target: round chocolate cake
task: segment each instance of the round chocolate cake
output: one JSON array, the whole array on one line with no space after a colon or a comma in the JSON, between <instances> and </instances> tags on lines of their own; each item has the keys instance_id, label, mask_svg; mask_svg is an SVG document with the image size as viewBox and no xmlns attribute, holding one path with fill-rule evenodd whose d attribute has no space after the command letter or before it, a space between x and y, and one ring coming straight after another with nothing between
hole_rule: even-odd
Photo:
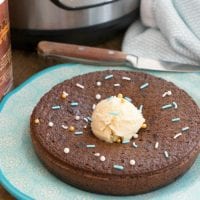
<instances>
[{"instance_id":1,"label":"round chocolate cake","mask_svg":"<svg viewBox=\"0 0 200 200\"><path fill-rule=\"evenodd\" d=\"M31 135L34 148L37 154L46 167L54 174L67 183L88 191L114 195L126 195L142 193L150 191L165 185L173 181L191 167L198 155L200 148L200 111L198 107L188 94L174 85L174 84L147 74L127 71L102 71L78 76L57 85L51 89L48 93L43 96L33 111L30 124L31 128ZM91 127L92 114L97 104L102 100L119 94L123 94L125 101L131 102L142 112L145 119L145 126L139 130L138 137L133 138L129 141L110 143L98 139L93 133Z\"/></svg>"}]
</instances>

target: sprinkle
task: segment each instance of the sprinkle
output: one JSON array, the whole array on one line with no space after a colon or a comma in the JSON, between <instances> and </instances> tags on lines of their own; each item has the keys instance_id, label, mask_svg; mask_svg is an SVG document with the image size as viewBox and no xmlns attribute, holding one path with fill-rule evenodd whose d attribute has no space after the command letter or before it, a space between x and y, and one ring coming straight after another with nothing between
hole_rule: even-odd
<instances>
[{"instance_id":1,"label":"sprinkle","mask_svg":"<svg viewBox=\"0 0 200 200\"><path fill-rule=\"evenodd\" d=\"M123 80L127 80L130 81L132 79L128 77L122 77Z\"/></svg>"},{"instance_id":2,"label":"sprinkle","mask_svg":"<svg viewBox=\"0 0 200 200\"><path fill-rule=\"evenodd\" d=\"M100 153L95 153L94 155L97 157L101 156L100 155Z\"/></svg>"},{"instance_id":3,"label":"sprinkle","mask_svg":"<svg viewBox=\"0 0 200 200\"><path fill-rule=\"evenodd\" d=\"M77 131L73 134L78 135L82 135L84 133L81 131Z\"/></svg>"},{"instance_id":4,"label":"sprinkle","mask_svg":"<svg viewBox=\"0 0 200 200\"><path fill-rule=\"evenodd\" d=\"M170 91L165 92L162 96L163 98L167 96L171 96L172 94L172 92Z\"/></svg>"},{"instance_id":5,"label":"sprinkle","mask_svg":"<svg viewBox=\"0 0 200 200\"><path fill-rule=\"evenodd\" d=\"M77 121L80 120L80 116L75 116L75 118Z\"/></svg>"},{"instance_id":6,"label":"sprinkle","mask_svg":"<svg viewBox=\"0 0 200 200\"><path fill-rule=\"evenodd\" d=\"M92 122L92 118L91 117L87 117L88 121Z\"/></svg>"},{"instance_id":7,"label":"sprinkle","mask_svg":"<svg viewBox=\"0 0 200 200\"><path fill-rule=\"evenodd\" d=\"M142 111L144 106L142 105L140 105L139 110Z\"/></svg>"},{"instance_id":8,"label":"sprinkle","mask_svg":"<svg viewBox=\"0 0 200 200\"><path fill-rule=\"evenodd\" d=\"M175 109L179 108L178 107L177 103L175 102L172 103Z\"/></svg>"},{"instance_id":9,"label":"sprinkle","mask_svg":"<svg viewBox=\"0 0 200 200\"><path fill-rule=\"evenodd\" d=\"M75 131L75 127L71 126L69 128L70 132L74 132Z\"/></svg>"},{"instance_id":10,"label":"sprinkle","mask_svg":"<svg viewBox=\"0 0 200 200\"><path fill-rule=\"evenodd\" d=\"M107 76L106 75L105 80L107 80L113 78L113 75L112 74Z\"/></svg>"},{"instance_id":11,"label":"sprinkle","mask_svg":"<svg viewBox=\"0 0 200 200\"><path fill-rule=\"evenodd\" d=\"M123 166L119 165L113 165L113 169L114 168L118 170L123 170L125 168Z\"/></svg>"},{"instance_id":12,"label":"sprinkle","mask_svg":"<svg viewBox=\"0 0 200 200\"><path fill-rule=\"evenodd\" d=\"M79 103L77 102L71 102L71 106L75 107L79 105Z\"/></svg>"},{"instance_id":13,"label":"sprinkle","mask_svg":"<svg viewBox=\"0 0 200 200\"><path fill-rule=\"evenodd\" d=\"M134 139L137 139L139 137L138 134L135 133L133 136Z\"/></svg>"},{"instance_id":14,"label":"sprinkle","mask_svg":"<svg viewBox=\"0 0 200 200\"><path fill-rule=\"evenodd\" d=\"M141 127L141 128L146 129L147 128L147 124L143 123Z\"/></svg>"},{"instance_id":15,"label":"sprinkle","mask_svg":"<svg viewBox=\"0 0 200 200\"><path fill-rule=\"evenodd\" d=\"M95 148L96 146L97 145L90 144L85 146L88 148Z\"/></svg>"},{"instance_id":16,"label":"sprinkle","mask_svg":"<svg viewBox=\"0 0 200 200\"><path fill-rule=\"evenodd\" d=\"M168 109L173 107L173 105L171 104L167 104L163 106L162 107L163 110Z\"/></svg>"},{"instance_id":17,"label":"sprinkle","mask_svg":"<svg viewBox=\"0 0 200 200\"><path fill-rule=\"evenodd\" d=\"M182 130L183 132L189 130L189 127L183 127Z\"/></svg>"},{"instance_id":18,"label":"sprinkle","mask_svg":"<svg viewBox=\"0 0 200 200\"><path fill-rule=\"evenodd\" d=\"M39 124L40 122L40 120L39 119L35 119L34 122L35 124Z\"/></svg>"},{"instance_id":19,"label":"sprinkle","mask_svg":"<svg viewBox=\"0 0 200 200\"><path fill-rule=\"evenodd\" d=\"M142 85L141 84L140 89L144 89L148 87L149 85L149 83L146 83Z\"/></svg>"},{"instance_id":20,"label":"sprinkle","mask_svg":"<svg viewBox=\"0 0 200 200\"><path fill-rule=\"evenodd\" d=\"M137 148L138 146L134 141L133 143L133 147Z\"/></svg>"},{"instance_id":21,"label":"sprinkle","mask_svg":"<svg viewBox=\"0 0 200 200\"><path fill-rule=\"evenodd\" d=\"M124 100L125 98L128 102L132 102L132 99L128 97L124 97Z\"/></svg>"},{"instance_id":22,"label":"sprinkle","mask_svg":"<svg viewBox=\"0 0 200 200\"><path fill-rule=\"evenodd\" d=\"M48 125L49 127L53 127L54 125L54 123L53 122L49 122Z\"/></svg>"},{"instance_id":23,"label":"sprinkle","mask_svg":"<svg viewBox=\"0 0 200 200\"><path fill-rule=\"evenodd\" d=\"M166 151L164 151L164 154L166 158L169 158L169 153Z\"/></svg>"},{"instance_id":24,"label":"sprinkle","mask_svg":"<svg viewBox=\"0 0 200 200\"><path fill-rule=\"evenodd\" d=\"M155 145L155 149L158 149L159 145L159 142L156 142Z\"/></svg>"},{"instance_id":25,"label":"sprinkle","mask_svg":"<svg viewBox=\"0 0 200 200\"><path fill-rule=\"evenodd\" d=\"M130 140L123 140L122 144L126 144L130 143Z\"/></svg>"},{"instance_id":26,"label":"sprinkle","mask_svg":"<svg viewBox=\"0 0 200 200\"><path fill-rule=\"evenodd\" d=\"M54 110L58 110L62 107L58 105L54 106L52 106L52 109Z\"/></svg>"},{"instance_id":27,"label":"sprinkle","mask_svg":"<svg viewBox=\"0 0 200 200\"><path fill-rule=\"evenodd\" d=\"M86 126L85 124L84 129L87 129L87 125Z\"/></svg>"},{"instance_id":28,"label":"sprinkle","mask_svg":"<svg viewBox=\"0 0 200 200\"><path fill-rule=\"evenodd\" d=\"M100 159L100 161L104 162L106 160L105 156L101 156Z\"/></svg>"},{"instance_id":29,"label":"sprinkle","mask_svg":"<svg viewBox=\"0 0 200 200\"><path fill-rule=\"evenodd\" d=\"M86 117L82 118L84 119L84 121L88 123L89 121Z\"/></svg>"},{"instance_id":30,"label":"sprinkle","mask_svg":"<svg viewBox=\"0 0 200 200\"><path fill-rule=\"evenodd\" d=\"M76 86L82 89L84 89L84 86L78 83L77 82Z\"/></svg>"},{"instance_id":31,"label":"sprinkle","mask_svg":"<svg viewBox=\"0 0 200 200\"><path fill-rule=\"evenodd\" d=\"M66 130L68 129L68 126L64 125L61 126L61 127Z\"/></svg>"},{"instance_id":32,"label":"sprinkle","mask_svg":"<svg viewBox=\"0 0 200 200\"><path fill-rule=\"evenodd\" d=\"M115 87L120 87L120 84L114 84Z\"/></svg>"},{"instance_id":33,"label":"sprinkle","mask_svg":"<svg viewBox=\"0 0 200 200\"><path fill-rule=\"evenodd\" d=\"M119 115L119 112L109 112L109 114L115 116Z\"/></svg>"},{"instance_id":34,"label":"sprinkle","mask_svg":"<svg viewBox=\"0 0 200 200\"><path fill-rule=\"evenodd\" d=\"M96 108L96 104L93 104L92 109L94 110Z\"/></svg>"},{"instance_id":35,"label":"sprinkle","mask_svg":"<svg viewBox=\"0 0 200 200\"><path fill-rule=\"evenodd\" d=\"M182 134L183 133L180 133L176 134L173 138L175 139L181 136Z\"/></svg>"},{"instance_id":36,"label":"sprinkle","mask_svg":"<svg viewBox=\"0 0 200 200\"><path fill-rule=\"evenodd\" d=\"M98 100L102 99L101 98L101 95L100 94L96 94L95 98Z\"/></svg>"},{"instance_id":37,"label":"sprinkle","mask_svg":"<svg viewBox=\"0 0 200 200\"><path fill-rule=\"evenodd\" d=\"M61 97L63 98L61 99L65 99L70 95L64 91L63 90Z\"/></svg>"},{"instance_id":38,"label":"sprinkle","mask_svg":"<svg viewBox=\"0 0 200 200\"><path fill-rule=\"evenodd\" d=\"M67 154L71 151L70 150L69 148L64 148L64 153Z\"/></svg>"},{"instance_id":39,"label":"sprinkle","mask_svg":"<svg viewBox=\"0 0 200 200\"><path fill-rule=\"evenodd\" d=\"M132 159L131 161L130 159L130 165L134 166L136 163L136 161Z\"/></svg>"},{"instance_id":40,"label":"sprinkle","mask_svg":"<svg viewBox=\"0 0 200 200\"><path fill-rule=\"evenodd\" d=\"M176 122L180 121L180 118L174 118L173 117L172 122Z\"/></svg>"},{"instance_id":41,"label":"sprinkle","mask_svg":"<svg viewBox=\"0 0 200 200\"><path fill-rule=\"evenodd\" d=\"M103 84L99 81L97 82L96 83L97 86L101 86Z\"/></svg>"}]
</instances>

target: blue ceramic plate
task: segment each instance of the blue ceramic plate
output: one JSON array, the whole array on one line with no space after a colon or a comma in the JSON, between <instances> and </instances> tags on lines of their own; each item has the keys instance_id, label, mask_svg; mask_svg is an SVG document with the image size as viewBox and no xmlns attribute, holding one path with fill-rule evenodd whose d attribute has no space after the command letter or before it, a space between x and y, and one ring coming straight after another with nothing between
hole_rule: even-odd
<instances>
[{"instance_id":1,"label":"blue ceramic plate","mask_svg":"<svg viewBox=\"0 0 200 200\"><path fill-rule=\"evenodd\" d=\"M94 71L109 69L106 67L89 66L77 64L63 64L49 68L35 75L9 94L4 98L0 105L0 180L2 185L14 196L18 199L23 200L37 199L38 200L62 200L66 199L75 200L107 200L108 196L89 193L70 186L62 182L47 171L38 160L33 150L29 133L29 120L32 110L42 96L54 85L74 76ZM188 172L183 176L173 183L163 188L147 194L127 197L109 197L110 200L115 200L119 199L128 200L145 200L149 199L160 200L172 199L181 200L195 200L199 199L200 193L200 157ZM172 81L180 87L186 90L200 106L200 94L199 90L200 80L200 74L196 74L192 73L188 74L166 73L158 73L151 73L153 74L166 79ZM114 69L124 69L129 70L125 67L111 68Z\"/></svg>"}]
</instances>

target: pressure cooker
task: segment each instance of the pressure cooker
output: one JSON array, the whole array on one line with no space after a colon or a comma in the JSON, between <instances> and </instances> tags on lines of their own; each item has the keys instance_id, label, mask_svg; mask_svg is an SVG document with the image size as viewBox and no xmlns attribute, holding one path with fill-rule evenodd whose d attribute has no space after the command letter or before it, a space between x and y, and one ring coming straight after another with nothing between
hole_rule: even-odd
<instances>
[{"instance_id":1,"label":"pressure cooker","mask_svg":"<svg viewBox=\"0 0 200 200\"><path fill-rule=\"evenodd\" d=\"M13 47L30 49L35 47L38 41L43 40L81 44L96 44L110 38L114 35L128 26L138 17L139 9L139 0L10 0L10 5L11 33L12 45Z\"/></svg>"}]
</instances>

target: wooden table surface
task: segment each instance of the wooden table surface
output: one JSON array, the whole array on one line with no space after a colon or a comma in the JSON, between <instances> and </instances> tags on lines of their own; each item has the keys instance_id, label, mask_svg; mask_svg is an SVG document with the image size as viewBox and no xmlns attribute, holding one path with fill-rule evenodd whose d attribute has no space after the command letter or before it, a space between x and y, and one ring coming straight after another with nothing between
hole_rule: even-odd
<instances>
[{"instance_id":1,"label":"wooden table surface","mask_svg":"<svg viewBox=\"0 0 200 200\"><path fill-rule=\"evenodd\" d=\"M29 52L17 50L13 50L12 54L13 58L14 81L14 87L18 86L28 78L34 74L49 66L60 63L61 62L60 60L46 59L40 57L34 52ZM111 40L100 45L99 46L99 47L111 49L120 50L121 46L122 37L122 33ZM0 200L13 200L16 198L11 197L4 188L0 186Z\"/></svg>"}]
</instances>

